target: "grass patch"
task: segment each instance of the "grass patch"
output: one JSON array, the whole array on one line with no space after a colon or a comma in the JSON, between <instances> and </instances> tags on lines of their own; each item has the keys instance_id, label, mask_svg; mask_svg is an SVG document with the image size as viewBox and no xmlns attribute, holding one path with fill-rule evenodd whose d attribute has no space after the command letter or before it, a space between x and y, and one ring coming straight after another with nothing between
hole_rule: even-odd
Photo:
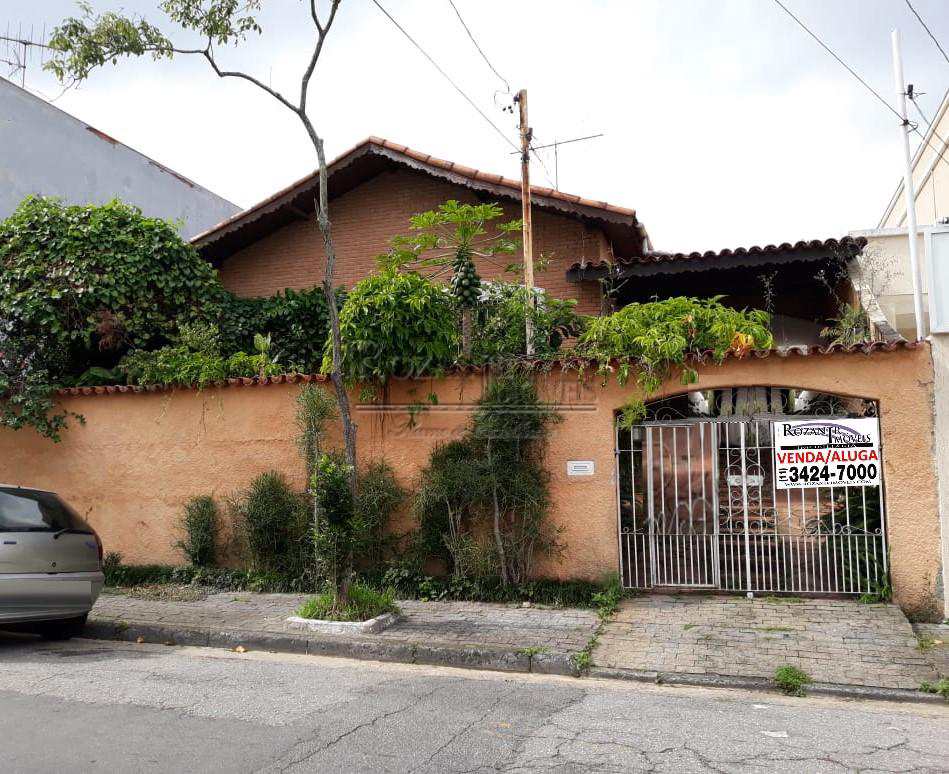
<instances>
[{"instance_id":1,"label":"grass patch","mask_svg":"<svg viewBox=\"0 0 949 774\"><path fill-rule=\"evenodd\" d=\"M399 609L395 602L396 591L392 587L379 592L366 584L355 583L350 586L348 603L344 608L338 605L335 595L329 591L323 592L305 601L297 610L297 615L303 618L334 621L357 622L369 620L385 613L400 613Z\"/></svg>"},{"instance_id":2,"label":"grass patch","mask_svg":"<svg viewBox=\"0 0 949 774\"><path fill-rule=\"evenodd\" d=\"M697 627L699 625L692 623L688 623L683 625L683 630L687 631Z\"/></svg>"},{"instance_id":3,"label":"grass patch","mask_svg":"<svg viewBox=\"0 0 949 774\"><path fill-rule=\"evenodd\" d=\"M774 685L787 695L798 696L805 696L805 686L812 682L811 677L801 670L793 666L786 665L776 669L773 678Z\"/></svg>"},{"instance_id":4,"label":"grass patch","mask_svg":"<svg viewBox=\"0 0 949 774\"><path fill-rule=\"evenodd\" d=\"M805 600L801 598L792 596L780 596L770 595L762 598L762 601L774 604L801 604L805 602Z\"/></svg>"},{"instance_id":5,"label":"grass patch","mask_svg":"<svg viewBox=\"0 0 949 774\"><path fill-rule=\"evenodd\" d=\"M593 666L592 653L598 643L600 636L607 621L616 613L620 601L623 597L623 591L618 576L613 575L609 577L603 590L592 595L592 600L596 607L599 620L597 627L590 639L582 650L572 655L574 664L580 674L586 673Z\"/></svg>"},{"instance_id":6,"label":"grass patch","mask_svg":"<svg viewBox=\"0 0 949 774\"><path fill-rule=\"evenodd\" d=\"M779 626L773 626L771 627L758 627L754 630L767 633L787 632L791 632L795 630L791 627Z\"/></svg>"},{"instance_id":7,"label":"grass patch","mask_svg":"<svg viewBox=\"0 0 949 774\"><path fill-rule=\"evenodd\" d=\"M935 683L933 683L926 681L920 685L920 691L927 693L940 695L949 702L949 678L944 677Z\"/></svg>"},{"instance_id":8,"label":"grass patch","mask_svg":"<svg viewBox=\"0 0 949 774\"><path fill-rule=\"evenodd\" d=\"M921 634L916 636L918 642L916 649L923 653L933 649L937 645L937 641L931 636L927 634Z\"/></svg>"},{"instance_id":9,"label":"grass patch","mask_svg":"<svg viewBox=\"0 0 949 774\"><path fill-rule=\"evenodd\" d=\"M550 650L547 646L532 646L528 647L518 648L515 652L520 655L524 655L530 657L546 653Z\"/></svg>"}]
</instances>

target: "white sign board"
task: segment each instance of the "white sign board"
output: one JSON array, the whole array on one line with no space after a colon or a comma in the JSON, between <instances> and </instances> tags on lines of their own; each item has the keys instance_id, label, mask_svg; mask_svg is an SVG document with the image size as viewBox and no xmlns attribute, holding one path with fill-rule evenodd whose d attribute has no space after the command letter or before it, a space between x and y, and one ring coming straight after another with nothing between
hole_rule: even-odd
<instances>
[{"instance_id":1,"label":"white sign board","mask_svg":"<svg viewBox=\"0 0 949 774\"><path fill-rule=\"evenodd\" d=\"M876 419L823 419L815 418L810 420L773 422L774 452L774 479L776 488L780 490L814 487L880 485L882 467L880 453L879 427Z\"/></svg>"},{"instance_id":2,"label":"white sign board","mask_svg":"<svg viewBox=\"0 0 949 774\"><path fill-rule=\"evenodd\" d=\"M572 477L575 476L590 476L594 475L595 471L594 461L578 461L572 460L567 462L567 475Z\"/></svg>"}]
</instances>

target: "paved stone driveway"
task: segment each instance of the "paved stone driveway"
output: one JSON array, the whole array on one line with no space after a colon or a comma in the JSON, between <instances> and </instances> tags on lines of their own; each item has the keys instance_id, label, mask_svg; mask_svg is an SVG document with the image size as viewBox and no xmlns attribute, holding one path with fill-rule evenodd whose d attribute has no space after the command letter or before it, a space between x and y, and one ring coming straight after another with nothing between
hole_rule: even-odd
<instances>
[{"instance_id":1,"label":"paved stone driveway","mask_svg":"<svg viewBox=\"0 0 949 774\"><path fill-rule=\"evenodd\" d=\"M652 672L672 672L732 676L771 677L778 666L789 664L800 668L818 682L915 689L924 681L938 677L932 660L920 650L913 629L899 608L890 604L864 605L854 601L754 599L733 596L647 595L624 601L614 620L606 624L592 658L597 666Z\"/></svg>"},{"instance_id":2,"label":"paved stone driveway","mask_svg":"<svg viewBox=\"0 0 949 774\"><path fill-rule=\"evenodd\" d=\"M435 602L401 601L399 605L404 615L404 620L381 633L364 636L375 641L399 641L431 644L487 646L511 649L545 648L556 653L573 653L583 649L595 631L598 621L595 611L570 608L524 607L513 605L460 602ZM91 614L91 620L163 624L202 629L234 630L304 636L286 625L285 620L305 599L306 595L227 592L213 594L195 601L151 600L110 593L101 595Z\"/></svg>"}]
</instances>

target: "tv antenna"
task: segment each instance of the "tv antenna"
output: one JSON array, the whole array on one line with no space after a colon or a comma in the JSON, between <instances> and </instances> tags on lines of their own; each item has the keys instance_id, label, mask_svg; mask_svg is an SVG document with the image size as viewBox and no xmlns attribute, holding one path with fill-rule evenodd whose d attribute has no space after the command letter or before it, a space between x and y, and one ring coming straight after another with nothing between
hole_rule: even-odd
<instances>
[{"instance_id":1,"label":"tv antenna","mask_svg":"<svg viewBox=\"0 0 949 774\"><path fill-rule=\"evenodd\" d=\"M599 138L604 136L603 132L595 134L563 140L559 140L555 139L554 142L541 145L530 145L531 150L536 151L540 149L554 148L554 186L556 190L560 190L559 183L559 146L567 144Z\"/></svg>"},{"instance_id":2,"label":"tv antenna","mask_svg":"<svg viewBox=\"0 0 949 774\"><path fill-rule=\"evenodd\" d=\"M36 40L34 26L30 26L28 34L24 33L22 25L18 25L16 31L12 31L8 22L5 33L0 36L0 65L8 68L7 77L12 80L19 80L20 87L26 89L27 69L38 64L41 68L48 59L48 53L51 49L47 42L45 24L40 38Z\"/></svg>"}]
</instances>

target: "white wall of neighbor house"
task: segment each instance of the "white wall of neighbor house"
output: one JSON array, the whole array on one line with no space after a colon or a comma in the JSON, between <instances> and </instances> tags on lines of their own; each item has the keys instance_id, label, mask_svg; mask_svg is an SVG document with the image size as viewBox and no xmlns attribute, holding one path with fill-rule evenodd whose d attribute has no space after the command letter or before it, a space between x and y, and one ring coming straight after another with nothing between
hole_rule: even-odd
<instances>
[{"instance_id":1,"label":"white wall of neighbor house","mask_svg":"<svg viewBox=\"0 0 949 774\"><path fill-rule=\"evenodd\" d=\"M189 238L236 213L239 207L166 167L90 126L39 97L0 77L0 219L9 216L27 195L56 196L68 204L102 204L118 199L139 207L145 215L180 223L182 237Z\"/></svg>"}]
</instances>

